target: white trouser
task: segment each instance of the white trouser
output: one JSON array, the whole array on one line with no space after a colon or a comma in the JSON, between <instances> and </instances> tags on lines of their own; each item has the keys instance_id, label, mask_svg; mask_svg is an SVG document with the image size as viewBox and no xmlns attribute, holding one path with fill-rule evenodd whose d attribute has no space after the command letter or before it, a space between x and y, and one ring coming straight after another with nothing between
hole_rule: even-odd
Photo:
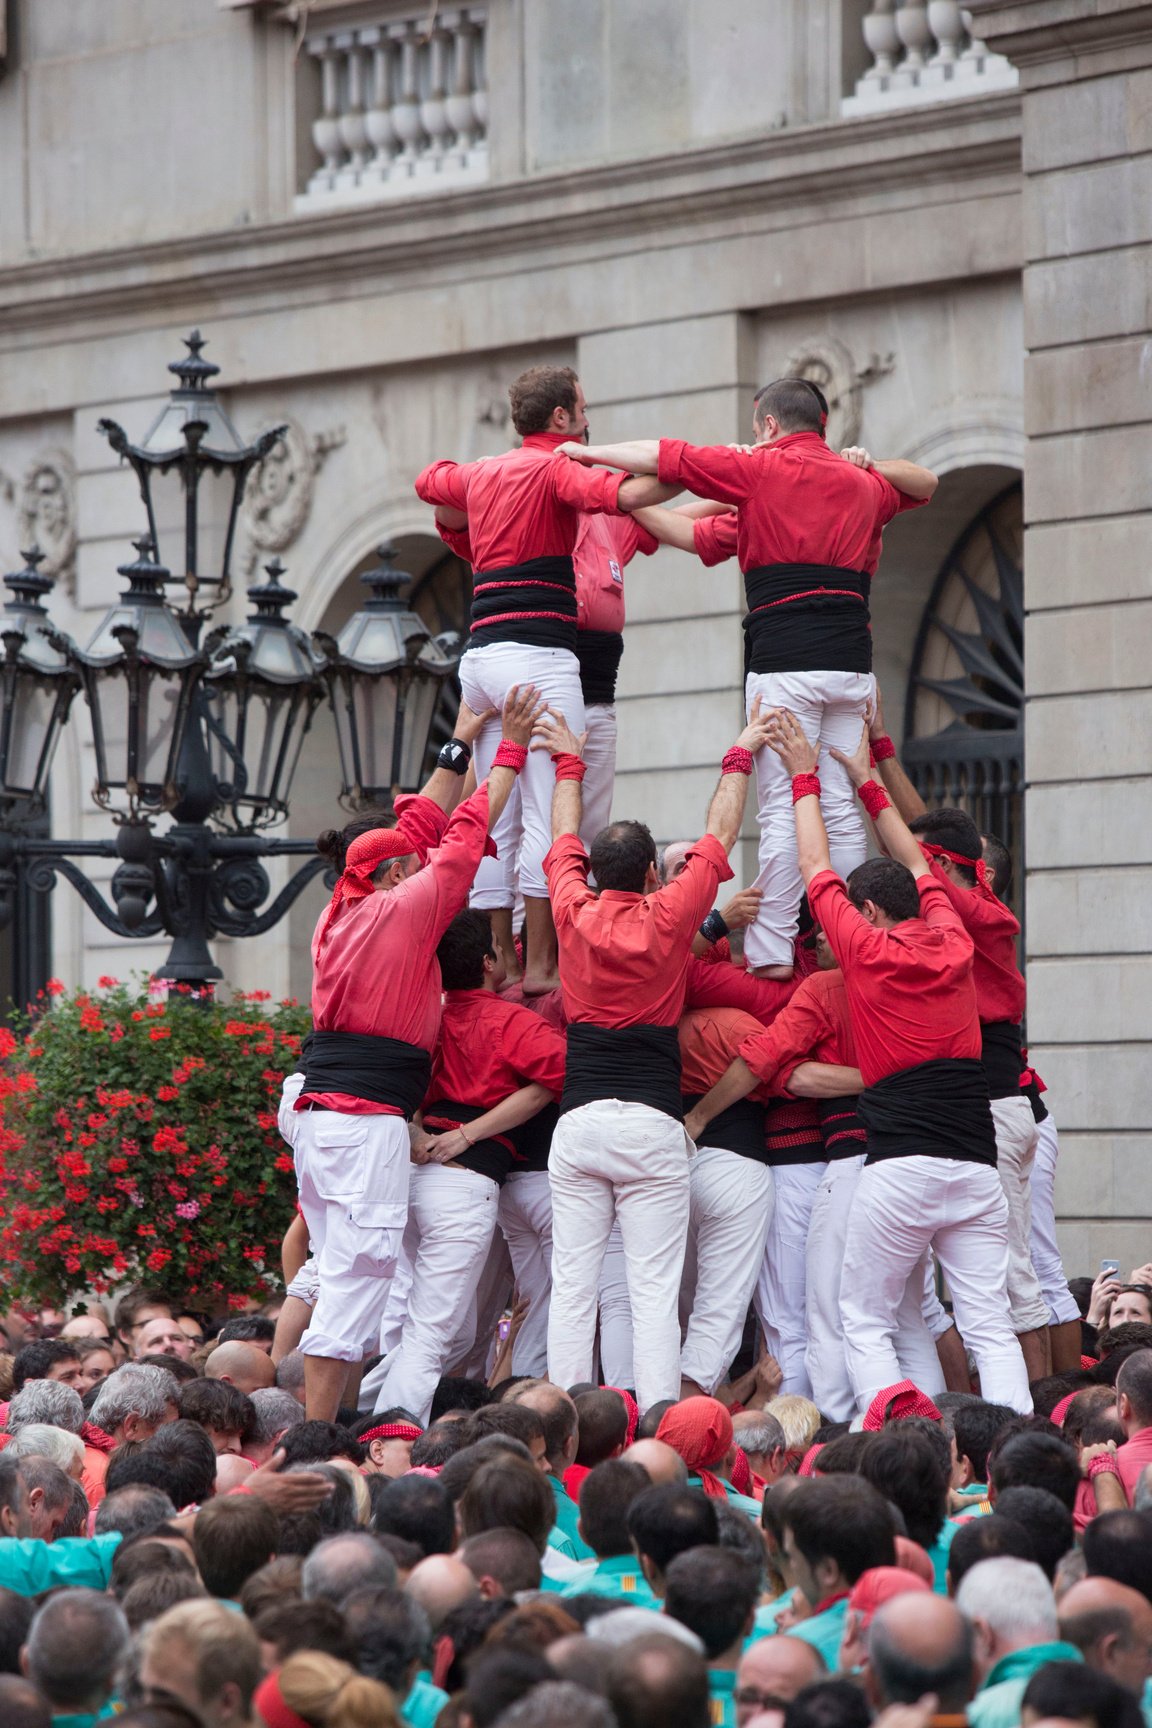
<instances>
[{"instance_id":1,"label":"white trouser","mask_svg":"<svg viewBox=\"0 0 1152 1728\"><path fill-rule=\"evenodd\" d=\"M859 1179L864 1167L864 1155L830 1162L817 1190L811 1213L806 1260L807 1289L806 1300L807 1335L806 1364L814 1401L829 1421L849 1420L855 1412L856 1401L846 1362L840 1307L841 1276L849 1221ZM946 1388L933 1340L952 1325L936 1294L931 1255L926 1260L920 1294L915 1278L910 1278L897 1312L894 1343L902 1378L908 1378L930 1395Z\"/></svg>"},{"instance_id":2,"label":"white trouser","mask_svg":"<svg viewBox=\"0 0 1152 1728\"><path fill-rule=\"evenodd\" d=\"M763 1261L774 1204L773 1172L766 1164L721 1148L700 1147L691 1162L689 1230L683 1291L690 1301L685 1338L680 1357L681 1374L710 1395L725 1376L739 1348L748 1307Z\"/></svg>"},{"instance_id":3,"label":"white trouser","mask_svg":"<svg viewBox=\"0 0 1152 1728\"><path fill-rule=\"evenodd\" d=\"M512 1261L515 1287L520 1299L528 1303L527 1313L513 1346L511 1372L513 1376L545 1377L547 1369L547 1329L551 1287L552 1229L551 1190L547 1171L525 1171L509 1175L501 1191L498 1209L498 1221Z\"/></svg>"},{"instance_id":4,"label":"white trouser","mask_svg":"<svg viewBox=\"0 0 1152 1728\"><path fill-rule=\"evenodd\" d=\"M304 1302L310 1307L314 1307L317 1299L319 1287L319 1270L315 1257L311 1253L287 1287L286 1296L295 1298Z\"/></svg>"},{"instance_id":5,"label":"white trouser","mask_svg":"<svg viewBox=\"0 0 1152 1728\"><path fill-rule=\"evenodd\" d=\"M1018 1334L1048 1325L1048 1307L1031 1259L1031 1173L1037 1145L1037 1127L1028 1098L1020 1094L991 1101L997 1151L997 1168L1008 1205L1008 1297L1012 1328Z\"/></svg>"},{"instance_id":6,"label":"white trouser","mask_svg":"<svg viewBox=\"0 0 1152 1728\"><path fill-rule=\"evenodd\" d=\"M505 1240L499 1229L494 1229L489 1251L469 1302L463 1310L455 1336L446 1355L443 1373L487 1380L493 1366L498 1346L497 1329L513 1295L513 1271Z\"/></svg>"},{"instance_id":7,"label":"white trouser","mask_svg":"<svg viewBox=\"0 0 1152 1728\"><path fill-rule=\"evenodd\" d=\"M834 671L749 674L745 682L748 713L757 695L764 705L792 710L811 743L819 748L820 804L829 844L832 868L844 878L867 857L867 838L862 813L846 770L828 754L832 746L851 754L859 743L866 703L876 695L873 675ZM755 922L744 931L744 951L750 969L770 965L791 965L803 884L798 863L790 777L778 755L765 748L755 756L760 837L758 887L763 894Z\"/></svg>"},{"instance_id":8,"label":"white trouser","mask_svg":"<svg viewBox=\"0 0 1152 1728\"><path fill-rule=\"evenodd\" d=\"M841 1307L846 1359L859 1410L864 1412L877 1392L904 1378L894 1342L898 1312L911 1284L910 1304L923 1312L924 1255L933 1248L946 1275L960 1332L978 1365L982 1397L1028 1414L1032 1406L1022 1352L1009 1322L1007 1303L1008 1224L1006 1199L995 1169L985 1164L926 1155L884 1159L861 1172L849 1220L841 1284Z\"/></svg>"},{"instance_id":9,"label":"white trouser","mask_svg":"<svg viewBox=\"0 0 1152 1728\"><path fill-rule=\"evenodd\" d=\"M467 651L460 664L460 679L463 698L476 713L494 707L497 716L487 723L475 744L474 757L478 782L486 778L501 737L500 712L511 686L533 684L541 697L562 711L572 731L578 734L586 728L577 657L566 649L543 648L502 641ZM532 750L519 777L523 832L519 863L521 892L535 899L548 897L543 870L543 857L551 847L551 803L556 777L547 750Z\"/></svg>"},{"instance_id":10,"label":"white trouser","mask_svg":"<svg viewBox=\"0 0 1152 1728\"><path fill-rule=\"evenodd\" d=\"M642 1411L658 1401L677 1398L680 1384L678 1304L689 1213L689 1158L692 1146L680 1122L645 1104L602 1099L563 1114L553 1135L549 1169L553 1202L553 1289L548 1332L548 1378L562 1387L592 1379L598 1281L614 1216L619 1218L625 1254L635 1337L633 1385Z\"/></svg>"},{"instance_id":11,"label":"white trouser","mask_svg":"<svg viewBox=\"0 0 1152 1728\"><path fill-rule=\"evenodd\" d=\"M809 1224L817 1188L828 1166L824 1162L777 1166L774 1171L775 1202L762 1263L754 1294L754 1302L768 1351L775 1357L783 1373L781 1392L811 1397L811 1387L805 1365L806 1331L805 1308L805 1263Z\"/></svg>"},{"instance_id":12,"label":"white trouser","mask_svg":"<svg viewBox=\"0 0 1152 1728\"><path fill-rule=\"evenodd\" d=\"M423 1424L427 1421L435 1389L462 1319L471 1304L495 1231L498 1185L489 1178L469 1170L432 1164L413 1167L408 1223L404 1233L404 1251L413 1268L407 1320L378 1389L375 1409L404 1408Z\"/></svg>"},{"instance_id":13,"label":"white trouser","mask_svg":"<svg viewBox=\"0 0 1152 1728\"><path fill-rule=\"evenodd\" d=\"M303 1354L356 1362L375 1349L381 1312L396 1265L406 1217L410 1155L408 1128L402 1116L291 1109L300 1089L298 1082L289 1096L287 1084L277 1117L281 1134L293 1150L300 1200L318 1270L318 1298L300 1345Z\"/></svg>"},{"instance_id":14,"label":"white trouser","mask_svg":"<svg viewBox=\"0 0 1152 1728\"><path fill-rule=\"evenodd\" d=\"M620 1224L616 1220L608 1237L598 1286L599 1324L599 1345L601 1384L626 1388L631 1388L635 1355L631 1305L629 1297L627 1267Z\"/></svg>"},{"instance_id":15,"label":"white trouser","mask_svg":"<svg viewBox=\"0 0 1152 1728\"><path fill-rule=\"evenodd\" d=\"M593 840L610 823L613 795L617 745L617 717L615 704L588 704L585 710L585 727L588 733L584 750L585 776L582 786L582 811L580 837L586 848L590 850Z\"/></svg>"},{"instance_id":16,"label":"white trouser","mask_svg":"<svg viewBox=\"0 0 1152 1728\"><path fill-rule=\"evenodd\" d=\"M1057 1127L1050 1113L1037 1126L1037 1148L1031 1174L1031 1252L1033 1265L1041 1285L1047 1307L1050 1324L1056 1325L1080 1320L1079 1308L1068 1286L1056 1237L1054 1184L1059 1150Z\"/></svg>"}]
</instances>

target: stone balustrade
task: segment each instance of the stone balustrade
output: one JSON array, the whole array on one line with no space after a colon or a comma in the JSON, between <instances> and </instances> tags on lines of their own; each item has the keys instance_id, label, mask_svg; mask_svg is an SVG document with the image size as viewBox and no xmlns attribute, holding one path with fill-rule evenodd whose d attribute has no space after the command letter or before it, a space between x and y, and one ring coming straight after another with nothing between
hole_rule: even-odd
<instances>
[{"instance_id":1,"label":"stone balustrade","mask_svg":"<svg viewBox=\"0 0 1152 1728\"><path fill-rule=\"evenodd\" d=\"M973 33L971 12L953 0L870 0L861 28L872 63L840 106L844 117L865 116L901 107L973 96L1018 86L1017 72L1003 56L991 53Z\"/></svg>"},{"instance_id":2,"label":"stone balustrade","mask_svg":"<svg viewBox=\"0 0 1152 1728\"><path fill-rule=\"evenodd\" d=\"M488 179L485 43L487 16L485 7L468 6L439 10L426 8L409 16L381 8L375 21L311 32L304 48L320 71L320 111L310 130L318 164L294 204L302 212L457 188Z\"/></svg>"}]
</instances>

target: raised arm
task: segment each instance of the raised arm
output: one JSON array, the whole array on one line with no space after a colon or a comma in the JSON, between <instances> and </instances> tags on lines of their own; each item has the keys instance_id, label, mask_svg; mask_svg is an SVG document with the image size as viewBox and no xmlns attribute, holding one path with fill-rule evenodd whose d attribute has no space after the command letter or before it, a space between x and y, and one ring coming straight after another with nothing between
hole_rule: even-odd
<instances>
[{"instance_id":1,"label":"raised arm","mask_svg":"<svg viewBox=\"0 0 1152 1728\"><path fill-rule=\"evenodd\" d=\"M876 710L869 728L869 739L880 777L899 814L908 823L925 813L926 805L902 767L891 739L885 731L880 693L878 688Z\"/></svg>"},{"instance_id":2,"label":"raised arm","mask_svg":"<svg viewBox=\"0 0 1152 1728\"><path fill-rule=\"evenodd\" d=\"M780 758L795 783L798 776L809 777L816 783L808 788L793 786L794 809L799 865L806 888L814 876L832 868L827 835L821 812L816 774L818 753L789 709L775 711L768 743Z\"/></svg>"},{"instance_id":3,"label":"raised arm","mask_svg":"<svg viewBox=\"0 0 1152 1728\"><path fill-rule=\"evenodd\" d=\"M653 476L643 475L630 475L620 486L617 496L618 509L626 513L635 513L639 508L660 506L677 495L681 488L676 485L663 483Z\"/></svg>"},{"instance_id":4,"label":"raised arm","mask_svg":"<svg viewBox=\"0 0 1152 1728\"><path fill-rule=\"evenodd\" d=\"M510 687L502 713L502 741L518 749L527 749L540 722L547 711L544 702L532 685ZM489 835L503 811L517 779L518 770L508 766L493 766L486 782L488 789L488 829Z\"/></svg>"},{"instance_id":5,"label":"raised arm","mask_svg":"<svg viewBox=\"0 0 1152 1728\"><path fill-rule=\"evenodd\" d=\"M461 797L464 784L462 777L452 769L437 766L419 795L429 799L446 813L450 813ZM476 739L488 720L494 717L495 709L489 709L477 715L462 700L452 734L453 740L464 745L470 755Z\"/></svg>"},{"instance_id":6,"label":"raised arm","mask_svg":"<svg viewBox=\"0 0 1152 1728\"><path fill-rule=\"evenodd\" d=\"M656 475L659 459L659 440L632 440L614 444L590 445L569 441L558 446L554 454L557 460L569 458L585 466L603 466L620 469L634 475Z\"/></svg>"},{"instance_id":7,"label":"raised arm","mask_svg":"<svg viewBox=\"0 0 1152 1728\"><path fill-rule=\"evenodd\" d=\"M532 746L535 750L547 749L556 762L557 774L552 804L552 837L554 841L567 834L578 835L582 818L582 777L583 752L588 732L578 736L572 733L562 712L558 710L545 710L537 724L538 735Z\"/></svg>"},{"instance_id":8,"label":"raised arm","mask_svg":"<svg viewBox=\"0 0 1152 1728\"><path fill-rule=\"evenodd\" d=\"M888 855L908 868L914 877L931 875L931 869L918 841L895 806L889 801L882 785L869 766L869 723L867 719L856 751L850 756L832 747L830 754L844 766L871 818L881 844ZM874 792L866 791L869 786L875 788Z\"/></svg>"},{"instance_id":9,"label":"raised arm","mask_svg":"<svg viewBox=\"0 0 1152 1728\"><path fill-rule=\"evenodd\" d=\"M862 447L849 447L841 451L842 457L857 466L874 471L887 481L899 492L918 501L926 501L932 498L939 484L938 477L931 471L911 462L901 459L874 460L868 450Z\"/></svg>"},{"instance_id":10,"label":"raised arm","mask_svg":"<svg viewBox=\"0 0 1152 1728\"><path fill-rule=\"evenodd\" d=\"M742 826L752 765L750 759L746 766L734 764L723 772L709 809L705 832L714 836L728 854L738 837ZM750 722L740 734L728 756L737 751L746 752L751 759L768 741L772 710L761 715L760 699L756 697Z\"/></svg>"}]
</instances>

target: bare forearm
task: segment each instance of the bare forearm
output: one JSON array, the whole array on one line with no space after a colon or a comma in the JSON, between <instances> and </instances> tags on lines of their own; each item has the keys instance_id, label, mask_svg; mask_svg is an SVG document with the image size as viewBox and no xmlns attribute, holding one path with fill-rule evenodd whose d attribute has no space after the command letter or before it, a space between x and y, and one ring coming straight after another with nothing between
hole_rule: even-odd
<instances>
[{"instance_id":1,"label":"bare forearm","mask_svg":"<svg viewBox=\"0 0 1152 1728\"><path fill-rule=\"evenodd\" d=\"M904 821L909 822L926 812L926 806L920 794L910 780L897 757L893 756L879 760L877 767L882 781L891 799Z\"/></svg>"},{"instance_id":2,"label":"bare forearm","mask_svg":"<svg viewBox=\"0 0 1152 1728\"><path fill-rule=\"evenodd\" d=\"M581 783L575 779L563 779L556 782L552 804L552 835L553 841L566 834L578 834L582 818L582 800Z\"/></svg>"},{"instance_id":3,"label":"bare forearm","mask_svg":"<svg viewBox=\"0 0 1152 1728\"><path fill-rule=\"evenodd\" d=\"M694 552L695 545L692 521L679 511L673 511L657 506L639 508L633 512L634 520L662 543L686 552Z\"/></svg>"},{"instance_id":4,"label":"bare forearm","mask_svg":"<svg viewBox=\"0 0 1152 1728\"><path fill-rule=\"evenodd\" d=\"M863 1089L863 1081L859 1069L815 1061L807 1061L798 1065L784 1081L788 1092L798 1097L817 1098L852 1097Z\"/></svg>"},{"instance_id":5,"label":"bare forearm","mask_svg":"<svg viewBox=\"0 0 1152 1728\"><path fill-rule=\"evenodd\" d=\"M816 875L831 868L829 845L818 798L810 795L800 799L793 807L797 838L798 863L806 887Z\"/></svg>"},{"instance_id":6,"label":"bare forearm","mask_svg":"<svg viewBox=\"0 0 1152 1728\"><path fill-rule=\"evenodd\" d=\"M488 816L488 831L490 835L507 803L517 779L515 771L507 766L492 767L487 779L489 811Z\"/></svg>"},{"instance_id":7,"label":"bare forearm","mask_svg":"<svg viewBox=\"0 0 1152 1728\"><path fill-rule=\"evenodd\" d=\"M888 459L872 462L873 469L904 495L920 500L932 498L938 486L938 477L932 472L914 463L900 459Z\"/></svg>"},{"instance_id":8,"label":"bare forearm","mask_svg":"<svg viewBox=\"0 0 1152 1728\"><path fill-rule=\"evenodd\" d=\"M930 867L924 856L919 842L910 831L903 817L892 803L880 811L874 822L875 829L882 845L888 856L905 865L916 878L930 874Z\"/></svg>"},{"instance_id":9,"label":"bare forearm","mask_svg":"<svg viewBox=\"0 0 1152 1728\"><path fill-rule=\"evenodd\" d=\"M624 470L632 474L655 475L658 467L659 440L632 440L620 443L587 446L582 459L586 465L600 465Z\"/></svg>"},{"instance_id":10,"label":"bare forearm","mask_svg":"<svg viewBox=\"0 0 1152 1728\"><path fill-rule=\"evenodd\" d=\"M749 776L741 773L726 773L721 777L709 809L706 831L717 839L727 852L731 851L742 826L746 802Z\"/></svg>"},{"instance_id":11,"label":"bare forearm","mask_svg":"<svg viewBox=\"0 0 1152 1728\"><path fill-rule=\"evenodd\" d=\"M617 504L621 511L633 513L642 508L662 505L675 496L683 488L662 483L653 475L643 474L633 474L621 484L617 496Z\"/></svg>"},{"instance_id":12,"label":"bare forearm","mask_svg":"<svg viewBox=\"0 0 1152 1728\"><path fill-rule=\"evenodd\" d=\"M459 800L461 793L462 777L451 770L437 767L422 790L421 795L430 799L446 814L450 814Z\"/></svg>"},{"instance_id":13,"label":"bare forearm","mask_svg":"<svg viewBox=\"0 0 1152 1728\"><path fill-rule=\"evenodd\" d=\"M530 1083L512 1094L483 1115L464 1125L468 1139L477 1140L503 1134L527 1121L551 1101L552 1095L542 1084Z\"/></svg>"},{"instance_id":14,"label":"bare forearm","mask_svg":"<svg viewBox=\"0 0 1152 1728\"><path fill-rule=\"evenodd\" d=\"M692 1110L691 1114L695 1125L702 1129L719 1114L750 1094L758 1084L758 1078L742 1058L737 1057L713 1087Z\"/></svg>"}]
</instances>

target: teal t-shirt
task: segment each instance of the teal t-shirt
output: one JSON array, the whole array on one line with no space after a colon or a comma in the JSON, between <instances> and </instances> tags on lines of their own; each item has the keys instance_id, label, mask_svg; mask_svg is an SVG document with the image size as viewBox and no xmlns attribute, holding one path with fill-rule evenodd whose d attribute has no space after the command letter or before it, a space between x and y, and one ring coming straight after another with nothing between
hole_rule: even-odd
<instances>
[{"instance_id":1,"label":"teal t-shirt","mask_svg":"<svg viewBox=\"0 0 1152 1728\"><path fill-rule=\"evenodd\" d=\"M122 1539L118 1531L89 1538L62 1538L50 1544L36 1538L0 1538L0 1586L22 1595L36 1595L54 1588L76 1587L107 1591L113 1557Z\"/></svg>"},{"instance_id":2,"label":"teal t-shirt","mask_svg":"<svg viewBox=\"0 0 1152 1728\"><path fill-rule=\"evenodd\" d=\"M400 1709L401 1720L409 1728L433 1728L440 1711L448 1700L448 1694L433 1684L430 1677L424 1673L418 1673Z\"/></svg>"},{"instance_id":3,"label":"teal t-shirt","mask_svg":"<svg viewBox=\"0 0 1152 1728\"><path fill-rule=\"evenodd\" d=\"M745 1644L745 1648L763 1638L776 1633L779 1616L793 1604L794 1591L790 1589L771 1602L756 1609L754 1616L753 1627Z\"/></svg>"},{"instance_id":4,"label":"teal t-shirt","mask_svg":"<svg viewBox=\"0 0 1152 1728\"><path fill-rule=\"evenodd\" d=\"M788 1635L801 1639L816 1648L823 1658L830 1676L839 1672L839 1654L848 1610L848 1597L846 1593L842 1598L823 1611L790 1627Z\"/></svg>"},{"instance_id":5,"label":"teal t-shirt","mask_svg":"<svg viewBox=\"0 0 1152 1728\"><path fill-rule=\"evenodd\" d=\"M736 1671L709 1669L709 1697L712 1728L736 1728L737 1719L735 1701Z\"/></svg>"},{"instance_id":6,"label":"teal t-shirt","mask_svg":"<svg viewBox=\"0 0 1152 1728\"><path fill-rule=\"evenodd\" d=\"M555 1476L549 1474L545 1479L552 1490L555 1502L555 1523L548 1539L550 1545L574 1560L595 1559L594 1551L583 1541L578 1532L579 1512L578 1507Z\"/></svg>"},{"instance_id":7,"label":"teal t-shirt","mask_svg":"<svg viewBox=\"0 0 1152 1728\"><path fill-rule=\"evenodd\" d=\"M1051 1642L1011 1652L992 1667L976 1696L966 1707L970 1728L1018 1728L1023 1695L1033 1674L1049 1663L1061 1661L1083 1661L1083 1655L1077 1647L1065 1642Z\"/></svg>"},{"instance_id":8,"label":"teal t-shirt","mask_svg":"<svg viewBox=\"0 0 1152 1728\"><path fill-rule=\"evenodd\" d=\"M607 1596L636 1606L660 1609L661 1605L645 1578L635 1555L622 1555L601 1560L585 1578L577 1580L560 1591L560 1596L574 1596L587 1593Z\"/></svg>"}]
</instances>

